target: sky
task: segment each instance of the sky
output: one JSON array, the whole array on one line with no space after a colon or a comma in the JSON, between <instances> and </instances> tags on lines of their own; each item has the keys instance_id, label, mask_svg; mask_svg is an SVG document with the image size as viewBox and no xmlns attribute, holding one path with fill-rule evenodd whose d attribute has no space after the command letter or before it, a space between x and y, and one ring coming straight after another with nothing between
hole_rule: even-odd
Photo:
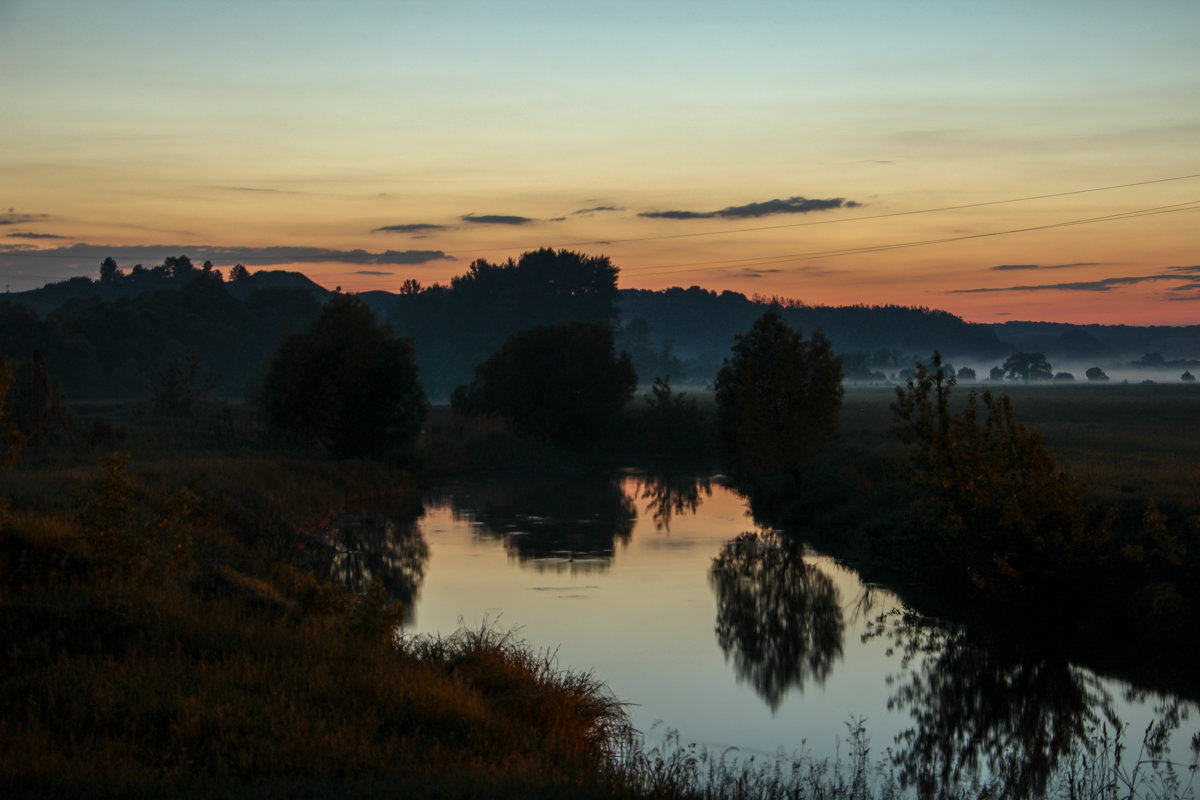
<instances>
[{"instance_id":1,"label":"sky","mask_svg":"<svg viewBox=\"0 0 1200 800\"><path fill-rule=\"evenodd\" d=\"M821 304L903 304L945 309L973 321L1037 320L1115 324L1200 324L1200 0L1010 0L1004 3L928 0L551 2L247 0L0 0L0 280L13 292L96 271L110 254L125 269L183 253L219 266L299 270L328 288L396 291L404 281L445 282L481 257L495 263L547 245L612 258L622 288L702 287Z\"/></svg>"}]
</instances>

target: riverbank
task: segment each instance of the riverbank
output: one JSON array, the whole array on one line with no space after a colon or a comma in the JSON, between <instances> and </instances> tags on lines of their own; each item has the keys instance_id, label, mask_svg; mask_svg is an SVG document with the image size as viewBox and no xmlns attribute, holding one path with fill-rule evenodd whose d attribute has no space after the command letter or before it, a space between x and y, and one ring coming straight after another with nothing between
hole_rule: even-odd
<instances>
[{"instance_id":1,"label":"riverbank","mask_svg":"<svg viewBox=\"0 0 1200 800\"><path fill-rule=\"evenodd\" d=\"M419 506L419 497L409 476L374 464L256 453L136 460L106 459L101 467L30 460L3 476L7 505L0 545L0 725L0 783L6 796L227 796L232 789L259 797L309 795L360 797L401 792L406 796L558 796L569 785L573 794L611 796L610 765L629 737L620 703L589 675L560 669L545 652L496 631L461 632L446 640L394 640L400 609L377 587L355 598L310 571L329 514L364 503Z\"/></svg>"},{"instance_id":2,"label":"riverbank","mask_svg":"<svg viewBox=\"0 0 1200 800\"><path fill-rule=\"evenodd\" d=\"M896 435L890 408L896 392L882 387L852 389L847 394L841 435L805 465L800 482L781 477L744 488L758 520L781 528L854 566L868 579L895 587L913 606L932 616L964 622L1012 642L1015 647L1038 649L1193 697L1200 682L1195 642L1200 625L1200 515L1196 465L1200 460L1200 425L1194 412L1200 397L1194 386L1141 386L1009 387L1018 422L1043 436L1058 465L1079 488L1083 529L1095 532L1086 547L1077 547L1078 565L1059 559L1045 563L1043 587L1055 601L1028 594L1005 595L976 576L970 563L991 534L983 529L966 531L967 539L948 548L937 519L928 519L929 499L913 481L912 449ZM956 387L953 401L960 409L969 387Z\"/></svg>"}]
</instances>

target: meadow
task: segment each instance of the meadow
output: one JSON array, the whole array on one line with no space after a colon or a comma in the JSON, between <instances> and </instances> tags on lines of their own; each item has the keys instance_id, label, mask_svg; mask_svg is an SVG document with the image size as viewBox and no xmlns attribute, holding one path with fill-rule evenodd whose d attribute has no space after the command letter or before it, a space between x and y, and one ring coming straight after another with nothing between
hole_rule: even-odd
<instances>
[{"instance_id":1,"label":"meadow","mask_svg":"<svg viewBox=\"0 0 1200 800\"><path fill-rule=\"evenodd\" d=\"M245 409L212 403L187 420L154 418L134 405L73 409L81 451L72 452L61 431L30 449L0 478L4 499L0 552L0 747L0 784L6 796L170 796L757 797L784 791L831 797L885 796L897 787L864 776L875 768L862 751L845 763L732 767L722 759L686 749L645 754L602 677L559 668L550 642L526 643L498 630L466 630L441 640L395 638L399 608L376 590L354 597L311 572L326 520L347 508L379 503L419 510L419 487L411 472L364 461L336 460L266 448ZM1150 498L1172 519L1192 517L1200 506L1200 439L1195 386L1008 386L1023 423L1043 433L1059 464L1082 478L1094 503L1123 505L1139 516ZM875 478L901 475L905 448L893 433L890 387L849 387L839 436L811 468L819 472L839 452L839 486L821 500L849 504ZM459 427L439 412L419 457L420 474L445 474L481 466L474 444L489 443L528 468L570 465L571 457L520 443L501 426Z\"/></svg>"}]
</instances>

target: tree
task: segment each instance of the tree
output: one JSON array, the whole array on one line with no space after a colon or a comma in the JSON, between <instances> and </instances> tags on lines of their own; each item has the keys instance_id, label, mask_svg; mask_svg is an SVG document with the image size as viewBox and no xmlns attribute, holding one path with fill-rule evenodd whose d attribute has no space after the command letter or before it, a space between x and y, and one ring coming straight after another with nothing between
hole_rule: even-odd
<instances>
[{"instance_id":1,"label":"tree","mask_svg":"<svg viewBox=\"0 0 1200 800\"><path fill-rule=\"evenodd\" d=\"M1181 376L1181 381L1186 382L1196 382L1196 377L1189 371L1185 371Z\"/></svg>"},{"instance_id":2,"label":"tree","mask_svg":"<svg viewBox=\"0 0 1200 800\"><path fill-rule=\"evenodd\" d=\"M1092 367L1087 369L1085 374L1088 381L1108 381L1109 377L1100 367Z\"/></svg>"},{"instance_id":3,"label":"tree","mask_svg":"<svg viewBox=\"0 0 1200 800\"><path fill-rule=\"evenodd\" d=\"M1031 380L1049 380L1054 376L1051 366L1042 353L1029 353L1019 352L1009 357L1004 364L1003 368L1006 379L1019 380L1027 382Z\"/></svg>"},{"instance_id":4,"label":"tree","mask_svg":"<svg viewBox=\"0 0 1200 800\"><path fill-rule=\"evenodd\" d=\"M799 465L836 431L843 395L841 358L834 356L830 340L818 329L808 341L783 321L778 307L771 307L754 324L747 334L736 337L732 357L726 358L715 382L719 452L727 467L736 475L750 479L773 472L788 472L799 481Z\"/></svg>"},{"instance_id":5,"label":"tree","mask_svg":"<svg viewBox=\"0 0 1200 800\"><path fill-rule=\"evenodd\" d=\"M230 281L235 282L244 280L250 276L250 273L244 265L237 263L230 269L229 278Z\"/></svg>"},{"instance_id":6,"label":"tree","mask_svg":"<svg viewBox=\"0 0 1200 800\"><path fill-rule=\"evenodd\" d=\"M517 433L544 438L564 447L590 446L606 431L635 391L637 377L628 354L616 355L611 327L599 322L569 322L537 326L511 335L497 351L476 367L472 384L456 388L453 400L454 409L467 413L497 415L509 420Z\"/></svg>"},{"instance_id":7,"label":"tree","mask_svg":"<svg viewBox=\"0 0 1200 800\"><path fill-rule=\"evenodd\" d=\"M379 325L369 307L352 295L336 295L326 304L316 322L307 331L286 337L269 364L262 396L263 415L278 431L301 440L315 441L337 457L374 457L389 460L405 459L416 441L429 406L419 382L411 341L393 336L389 328Z\"/></svg>"},{"instance_id":8,"label":"tree","mask_svg":"<svg viewBox=\"0 0 1200 800\"><path fill-rule=\"evenodd\" d=\"M960 381L976 381L976 372L973 368L964 366L959 369L957 373L957 379Z\"/></svg>"},{"instance_id":9,"label":"tree","mask_svg":"<svg viewBox=\"0 0 1200 800\"><path fill-rule=\"evenodd\" d=\"M164 261L162 267L165 273L172 277L181 280L185 280L190 278L198 271L188 256L184 255L179 256L168 256Z\"/></svg>"},{"instance_id":10,"label":"tree","mask_svg":"<svg viewBox=\"0 0 1200 800\"><path fill-rule=\"evenodd\" d=\"M100 267L99 272L99 276L100 282L105 284L114 283L120 280L124 276L116 261L111 256L105 258Z\"/></svg>"}]
</instances>

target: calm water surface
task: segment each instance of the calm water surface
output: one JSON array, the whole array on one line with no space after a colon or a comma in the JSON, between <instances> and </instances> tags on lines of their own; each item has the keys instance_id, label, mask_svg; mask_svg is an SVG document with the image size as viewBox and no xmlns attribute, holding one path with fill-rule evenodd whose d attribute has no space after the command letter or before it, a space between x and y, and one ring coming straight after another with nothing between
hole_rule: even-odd
<instances>
[{"instance_id":1,"label":"calm water surface","mask_svg":"<svg viewBox=\"0 0 1200 800\"><path fill-rule=\"evenodd\" d=\"M1028 661L974 646L961 633L914 621L897 599L881 587L864 587L855 573L812 551L796 552L754 525L741 499L715 481L623 474L451 485L427 497L422 518L376 528L351 524L335 530L335 575L359 589L377 575L410 607L405 633L449 635L461 626L512 629L534 646L557 650L559 666L592 672L607 682L615 696L628 703L632 721L654 745L668 729L715 752L734 747L745 756L805 751L817 757L846 754L848 720L865 720L874 753L882 758L890 749L902 764L941 771L977 765L994 772L1018 763L1015 780L1036 782L1055 766L1039 754L1060 750L1115 717L1129 726L1126 735L1135 749L1148 723L1181 712L1171 758L1185 766L1194 762L1188 741L1200 731L1193 707L1175 698L1152 696L1070 665Z\"/></svg>"}]
</instances>

